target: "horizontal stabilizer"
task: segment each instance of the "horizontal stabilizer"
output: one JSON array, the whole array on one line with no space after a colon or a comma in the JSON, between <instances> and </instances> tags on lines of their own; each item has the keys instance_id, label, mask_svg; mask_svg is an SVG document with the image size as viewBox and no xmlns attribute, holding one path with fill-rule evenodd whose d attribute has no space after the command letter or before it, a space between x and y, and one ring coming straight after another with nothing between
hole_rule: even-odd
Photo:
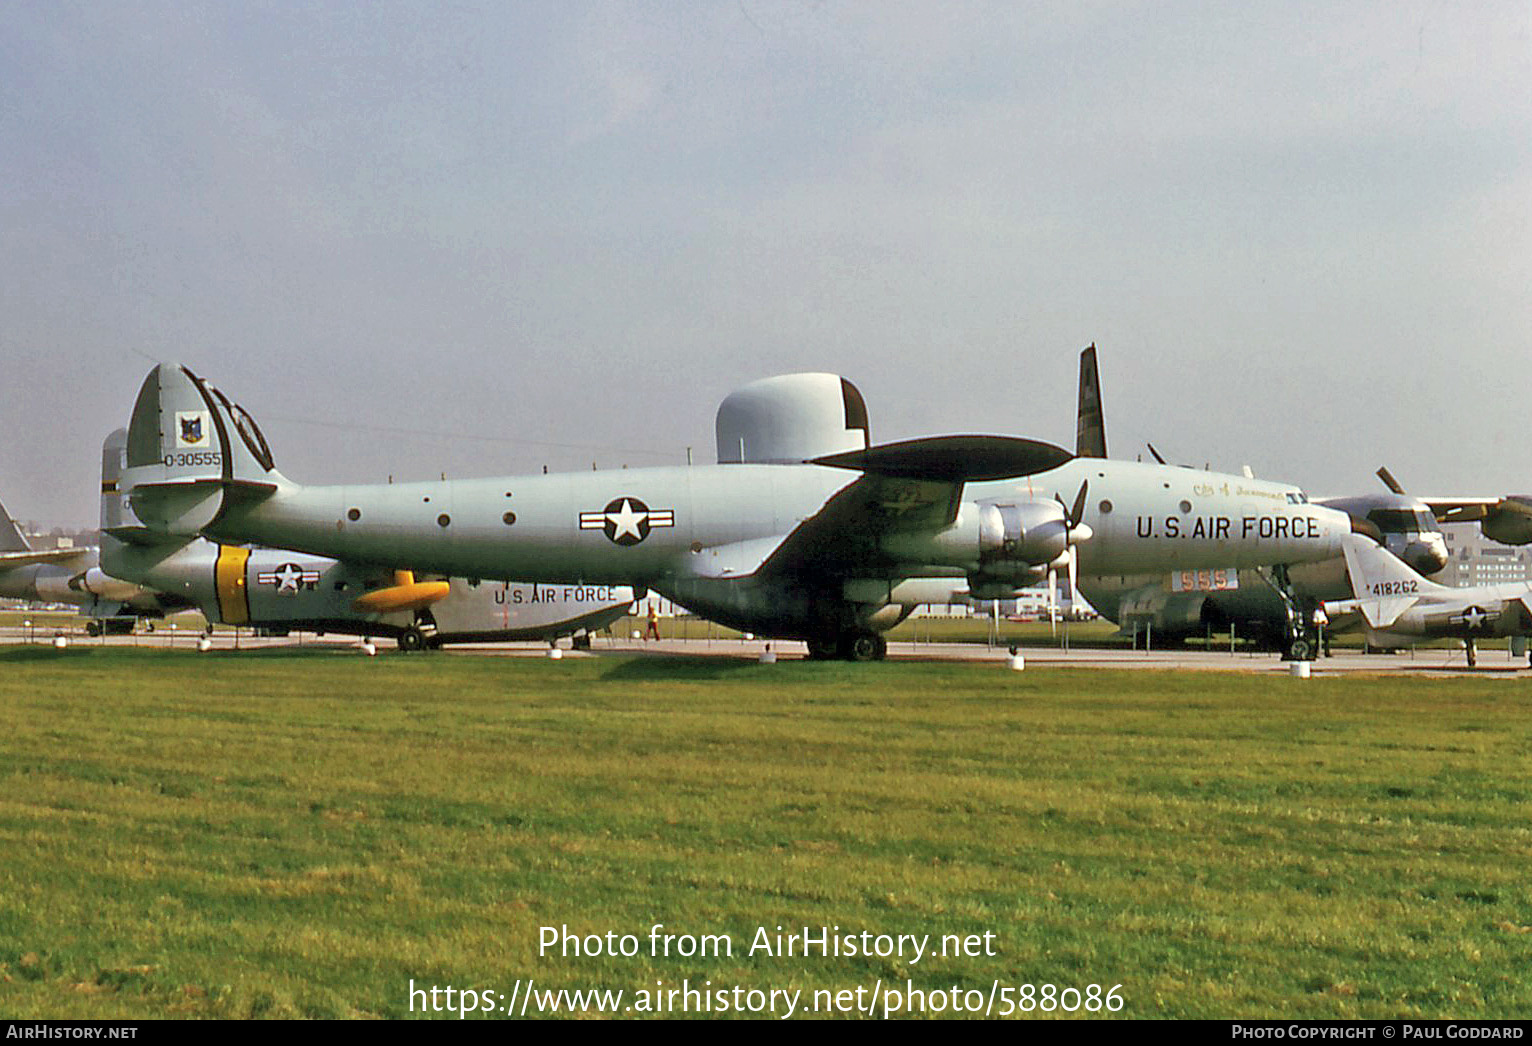
<instances>
[{"instance_id":1,"label":"horizontal stabilizer","mask_svg":"<svg viewBox=\"0 0 1532 1046\"><path fill-rule=\"evenodd\" d=\"M191 478L164 482L141 482L130 488L129 497L134 514L151 529L178 536L194 536L207 526L230 504L246 504L261 500L278 490L275 484L212 478Z\"/></svg>"},{"instance_id":2,"label":"horizontal stabilizer","mask_svg":"<svg viewBox=\"0 0 1532 1046\"><path fill-rule=\"evenodd\" d=\"M101 533L125 544L143 547L151 547L167 545L180 546L186 543L187 538L167 536L164 532L137 525L126 525L103 529Z\"/></svg>"},{"instance_id":3,"label":"horizontal stabilizer","mask_svg":"<svg viewBox=\"0 0 1532 1046\"><path fill-rule=\"evenodd\" d=\"M1044 442L1012 437L980 435L952 435L903 441L817 458L812 463L898 478L957 483L989 481L1021 477L1057 468L1073 458L1067 450Z\"/></svg>"},{"instance_id":4,"label":"horizontal stabilizer","mask_svg":"<svg viewBox=\"0 0 1532 1046\"><path fill-rule=\"evenodd\" d=\"M1420 601L1416 597L1404 596L1359 601L1359 609L1364 619L1372 629L1385 630L1394 624L1403 613Z\"/></svg>"}]
</instances>

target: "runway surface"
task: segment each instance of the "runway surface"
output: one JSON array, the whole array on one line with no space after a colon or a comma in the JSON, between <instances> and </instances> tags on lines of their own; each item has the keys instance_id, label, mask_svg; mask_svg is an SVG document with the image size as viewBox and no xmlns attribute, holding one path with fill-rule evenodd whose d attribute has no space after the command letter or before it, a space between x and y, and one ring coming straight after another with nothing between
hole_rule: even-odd
<instances>
[{"instance_id":1,"label":"runway surface","mask_svg":"<svg viewBox=\"0 0 1532 1046\"><path fill-rule=\"evenodd\" d=\"M1087 668L1215 671L1288 675L1292 665L1272 653L1187 650L1144 651L1087 648L1023 647L1019 652L1026 668ZM1507 679L1532 679L1526 657L1512 658L1504 648L1480 650L1477 668L1468 668L1463 649L1422 648L1415 652L1364 655L1351 649L1311 663L1310 672L1315 677L1359 674L1473 675ZM568 640L560 640L560 657L584 658L615 654L657 657L726 657L758 661L769 647L783 662L806 658L806 646L800 642L726 639L644 641L596 637L589 650L570 650ZM331 651L337 655L366 656L357 637L303 633L274 639L219 632L212 639L212 651L294 649ZM1011 667L1008 649L972 643L895 642L888 643L889 661L942 661L991 662L1002 668ZM162 629L127 636L89 637L77 630L62 633L71 648L99 646L184 650L188 656L197 656L199 634ZM374 647L378 656L478 656L549 657L550 649L547 643L467 644L421 655L400 655L390 640L377 640ZM0 628L0 645L29 643L48 648L55 642L55 629Z\"/></svg>"}]
</instances>

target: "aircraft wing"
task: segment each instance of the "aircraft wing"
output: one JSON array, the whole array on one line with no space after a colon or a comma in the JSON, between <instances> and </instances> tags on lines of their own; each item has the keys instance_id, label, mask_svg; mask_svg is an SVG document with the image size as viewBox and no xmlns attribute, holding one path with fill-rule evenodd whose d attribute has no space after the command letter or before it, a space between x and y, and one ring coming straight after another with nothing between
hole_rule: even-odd
<instances>
[{"instance_id":1,"label":"aircraft wing","mask_svg":"<svg viewBox=\"0 0 1532 1046\"><path fill-rule=\"evenodd\" d=\"M64 563L78 559L91 550L86 548L66 548L0 553L0 570L46 563Z\"/></svg>"},{"instance_id":2,"label":"aircraft wing","mask_svg":"<svg viewBox=\"0 0 1532 1046\"><path fill-rule=\"evenodd\" d=\"M1483 519L1491 509L1500 503L1501 498L1469 497L1425 497L1420 499L1426 503L1440 523L1474 522Z\"/></svg>"},{"instance_id":3,"label":"aircraft wing","mask_svg":"<svg viewBox=\"0 0 1532 1046\"><path fill-rule=\"evenodd\" d=\"M1506 544L1525 544L1532 541L1532 498L1523 494L1501 497L1421 497L1441 523L1479 522L1484 536Z\"/></svg>"},{"instance_id":4,"label":"aircraft wing","mask_svg":"<svg viewBox=\"0 0 1532 1046\"><path fill-rule=\"evenodd\" d=\"M1066 450L1045 443L1008 437L976 436L947 436L894 443L817 459L813 463L861 471L863 476L832 496L819 511L802 522L759 561L758 572L770 574L812 573L826 577L894 568L898 563L884 548L882 540L891 535L936 533L955 522L965 483L1018 477L1058 467L1072 457Z\"/></svg>"}]
</instances>

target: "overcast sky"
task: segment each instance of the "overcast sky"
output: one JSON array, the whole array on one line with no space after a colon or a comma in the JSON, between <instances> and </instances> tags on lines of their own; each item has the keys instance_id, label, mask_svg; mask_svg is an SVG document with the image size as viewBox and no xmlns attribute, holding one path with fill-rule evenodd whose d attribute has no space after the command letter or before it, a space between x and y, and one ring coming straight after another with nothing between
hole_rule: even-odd
<instances>
[{"instance_id":1,"label":"overcast sky","mask_svg":"<svg viewBox=\"0 0 1532 1046\"><path fill-rule=\"evenodd\" d=\"M876 441L955 431L1004 432L1073 445L1077 351L1099 344L1111 453L1133 458L1148 439L1174 459L1298 482L1315 494L1382 490L1371 473L1382 463L1418 492L1491 494L1532 490L1528 408L1532 358L1532 4L1515 2L1033 4L840 2L616 3L16 3L0 4L0 499L12 515L50 525L93 525L101 437L122 423L153 360L178 359L220 386L262 422L280 469L298 482L372 481L672 463L714 461L713 413L731 388L796 369L839 371L864 391Z\"/></svg>"}]
</instances>

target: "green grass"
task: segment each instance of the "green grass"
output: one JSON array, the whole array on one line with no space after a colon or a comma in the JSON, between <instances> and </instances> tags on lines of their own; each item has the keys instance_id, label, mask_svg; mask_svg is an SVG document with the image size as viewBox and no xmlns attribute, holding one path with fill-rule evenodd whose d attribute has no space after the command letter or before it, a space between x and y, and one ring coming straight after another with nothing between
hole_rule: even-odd
<instances>
[{"instance_id":1,"label":"green grass","mask_svg":"<svg viewBox=\"0 0 1532 1046\"><path fill-rule=\"evenodd\" d=\"M748 659L412 657L284 650L215 655L84 647L0 650L0 1011L9 1017L408 1016L407 984L509 989L518 977L552 988L697 985L841 989L913 977L919 987L1120 984L1127 1017L1514 1017L1532 1012L1531 747L1526 683L1491 679L1315 678L1067 670L1011 672L994 664L756 664ZM777 959L743 954L757 926L900 934L995 933L996 957ZM645 947L637 958L538 957L542 925L638 935ZM646 935L655 922L675 933L731 935L732 958L651 958Z\"/></svg>"}]
</instances>

